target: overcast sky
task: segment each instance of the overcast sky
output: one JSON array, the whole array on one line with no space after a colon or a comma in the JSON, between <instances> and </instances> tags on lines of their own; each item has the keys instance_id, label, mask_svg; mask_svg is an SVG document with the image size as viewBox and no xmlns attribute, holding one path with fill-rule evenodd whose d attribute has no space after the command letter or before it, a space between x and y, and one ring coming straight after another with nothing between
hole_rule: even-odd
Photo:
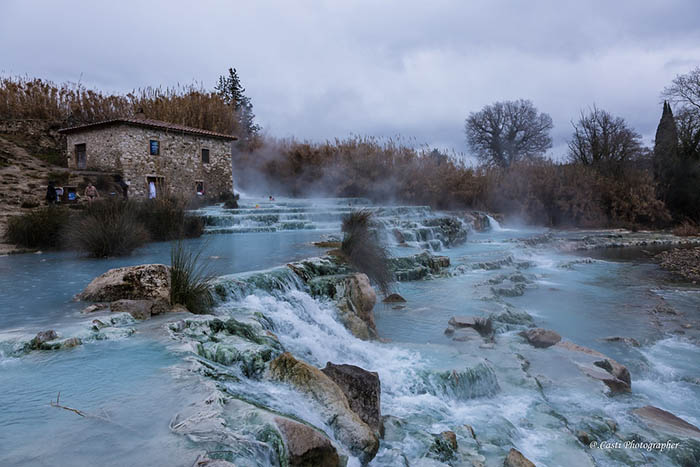
<instances>
[{"instance_id":1,"label":"overcast sky","mask_svg":"<svg viewBox=\"0 0 700 467\"><path fill-rule=\"evenodd\" d=\"M563 155L572 122L582 109L594 104L628 120L650 143L660 116L659 92L676 76L700 64L700 4L697 0L621 1L524 1L404 1L152 1L2 0L0 19L0 71L6 74L36 76L59 82L81 80L85 85L121 92L148 85L169 85L198 81L210 89L229 66L237 68L260 124L272 136L319 140L353 134L402 137L441 148L466 151L463 129L465 116L494 101L526 98L553 117L554 157Z\"/></svg>"}]
</instances>

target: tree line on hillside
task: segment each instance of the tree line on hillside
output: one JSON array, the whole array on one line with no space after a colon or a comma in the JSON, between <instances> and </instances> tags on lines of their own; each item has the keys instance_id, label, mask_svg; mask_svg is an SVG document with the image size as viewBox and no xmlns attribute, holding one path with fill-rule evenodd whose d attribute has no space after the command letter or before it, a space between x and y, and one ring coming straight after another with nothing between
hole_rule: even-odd
<instances>
[{"instance_id":1,"label":"tree line on hillside","mask_svg":"<svg viewBox=\"0 0 700 467\"><path fill-rule=\"evenodd\" d=\"M543 157L552 146L552 119L527 100L496 102L470 114L465 121L465 134L468 148L482 163L477 167L467 167L459 157L394 139L355 137L318 142L263 137L255 120L253 106L234 67L220 77L213 92L194 86L163 89L148 88L123 95L108 95L76 85L56 85L40 80L4 78L0 83L0 111L5 118L46 118L79 123L121 116L141 107L152 118L238 135L240 139L233 153L237 184L245 190L292 196L360 196L376 200L426 204L443 209L474 208L515 214L527 221L556 226L639 226L662 227L683 222L694 224L700 219L700 68L679 76L661 93L666 100L653 149L644 146L640 135L623 119L595 106L583 111L573 123L566 162L554 162Z\"/></svg>"}]
</instances>

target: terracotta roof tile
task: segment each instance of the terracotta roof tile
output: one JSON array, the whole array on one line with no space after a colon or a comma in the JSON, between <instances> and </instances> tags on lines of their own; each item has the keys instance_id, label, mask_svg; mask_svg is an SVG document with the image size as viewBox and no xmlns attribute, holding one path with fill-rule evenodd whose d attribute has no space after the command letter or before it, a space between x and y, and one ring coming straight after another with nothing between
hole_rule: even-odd
<instances>
[{"instance_id":1,"label":"terracotta roof tile","mask_svg":"<svg viewBox=\"0 0 700 467\"><path fill-rule=\"evenodd\" d=\"M205 136L233 140L238 140L236 136L186 126L157 120L138 118L119 118L65 128L58 131L61 133L72 133L100 128L118 124L123 124L151 128L179 132L201 136Z\"/></svg>"}]
</instances>

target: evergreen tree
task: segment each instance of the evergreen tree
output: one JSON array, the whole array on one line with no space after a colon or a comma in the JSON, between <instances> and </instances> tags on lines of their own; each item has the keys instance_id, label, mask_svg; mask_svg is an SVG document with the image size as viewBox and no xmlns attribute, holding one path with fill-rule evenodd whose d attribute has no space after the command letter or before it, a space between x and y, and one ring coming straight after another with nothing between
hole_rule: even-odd
<instances>
[{"instance_id":1,"label":"evergreen tree","mask_svg":"<svg viewBox=\"0 0 700 467\"><path fill-rule=\"evenodd\" d=\"M251 100L245 94L245 89L242 85L239 77L235 68L229 68L227 76L220 76L215 89L217 93L228 105L232 106L238 123L238 128L234 129L234 133L239 137L238 147L242 149L248 149L262 127L255 123L255 117Z\"/></svg>"},{"instance_id":2,"label":"evergreen tree","mask_svg":"<svg viewBox=\"0 0 700 467\"><path fill-rule=\"evenodd\" d=\"M217 93L228 105L232 105L236 111L238 111L244 96L245 89L243 88L235 68L229 68L229 72L228 76L219 76L218 84L214 87Z\"/></svg>"},{"instance_id":3,"label":"evergreen tree","mask_svg":"<svg viewBox=\"0 0 700 467\"><path fill-rule=\"evenodd\" d=\"M654 159L654 173L658 184L660 199L666 200L672 181L672 174L678 163L678 132L672 110L668 102L664 101L662 116L656 132L655 142L653 155Z\"/></svg>"},{"instance_id":4,"label":"evergreen tree","mask_svg":"<svg viewBox=\"0 0 700 467\"><path fill-rule=\"evenodd\" d=\"M658 184L659 196L673 214L677 221L688 219L696 221L700 220L700 153L700 122L693 108L682 108L678 120L673 115L670 105L665 101L661 120L657 129L654 151L654 166L656 179Z\"/></svg>"}]
</instances>

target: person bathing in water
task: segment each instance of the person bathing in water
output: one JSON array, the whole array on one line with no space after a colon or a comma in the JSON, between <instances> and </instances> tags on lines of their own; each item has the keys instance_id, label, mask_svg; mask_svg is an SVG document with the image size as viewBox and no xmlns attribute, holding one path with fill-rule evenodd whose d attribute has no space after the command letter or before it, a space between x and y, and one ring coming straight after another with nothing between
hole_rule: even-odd
<instances>
[{"instance_id":1,"label":"person bathing in water","mask_svg":"<svg viewBox=\"0 0 700 467\"><path fill-rule=\"evenodd\" d=\"M90 182L89 181L88 185L85 190L84 194L87 198L89 203L92 203L95 199L99 197L99 195L98 191L94 185Z\"/></svg>"}]
</instances>

